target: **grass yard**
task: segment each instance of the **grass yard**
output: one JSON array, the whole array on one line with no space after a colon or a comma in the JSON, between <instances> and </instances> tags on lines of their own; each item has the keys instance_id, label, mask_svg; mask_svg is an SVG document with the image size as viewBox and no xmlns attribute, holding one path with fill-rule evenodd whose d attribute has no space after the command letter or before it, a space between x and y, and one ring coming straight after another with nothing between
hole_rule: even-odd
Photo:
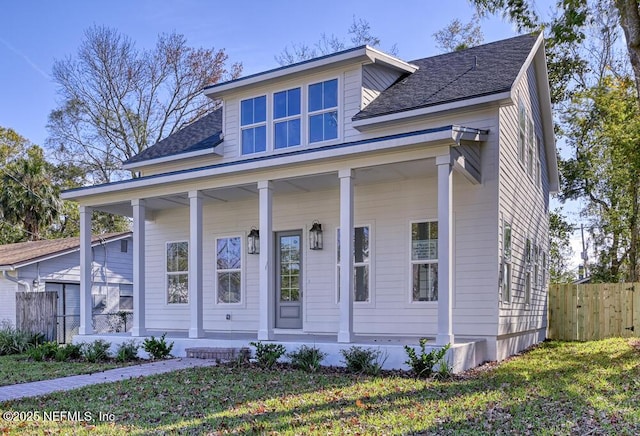
<instances>
[{"instance_id":1,"label":"grass yard","mask_svg":"<svg viewBox=\"0 0 640 436\"><path fill-rule=\"evenodd\" d=\"M79 362L66 362L46 361L38 362L30 360L25 354L11 355L0 356L0 386L50 379L74 375L93 373L105 370L130 365L138 362L117 363L112 361L99 363ZM0 418L0 430L2 427L2 422Z\"/></svg>"},{"instance_id":2,"label":"grass yard","mask_svg":"<svg viewBox=\"0 0 640 436\"><path fill-rule=\"evenodd\" d=\"M286 369L264 371L254 368L235 369L222 367L192 369L158 376L84 388L70 392L0 404L1 411L40 412L40 422L0 422L0 433L59 434L145 434L152 433L217 434L238 433L317 434L405 434L409 433L442 434L640 434L640 351L623 338L587 343L547 342L525 354L498 365L488 365L450 381L424 381L398 376L360 377L331 372L312 374ZM44 411L90 412L93 421L84 423L65 420L42 422ZM99 422L100 412L106 421Z\"/></svg>"}]
</instances>

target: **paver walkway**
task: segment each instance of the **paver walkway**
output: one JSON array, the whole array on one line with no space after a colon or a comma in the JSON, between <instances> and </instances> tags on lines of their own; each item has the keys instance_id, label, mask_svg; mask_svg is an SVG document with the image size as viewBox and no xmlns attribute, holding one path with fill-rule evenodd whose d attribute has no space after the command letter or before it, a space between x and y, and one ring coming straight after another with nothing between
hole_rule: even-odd
<instances>
[{"instance_id":1,"label":"paver walkway","mask_svg":"<svg viewBox=\"0 0 640 436\"><path fill-rule=\"evenodd\" d=\"M91 374L79 375L0 387L0 402L28 397L44 395L54 392L71 390L90 385L113 382L168 372L195 367L212 366L216 364L215 360L188 358L177 358L155 362L113 369Z\"/></svg>"}]
</instances>

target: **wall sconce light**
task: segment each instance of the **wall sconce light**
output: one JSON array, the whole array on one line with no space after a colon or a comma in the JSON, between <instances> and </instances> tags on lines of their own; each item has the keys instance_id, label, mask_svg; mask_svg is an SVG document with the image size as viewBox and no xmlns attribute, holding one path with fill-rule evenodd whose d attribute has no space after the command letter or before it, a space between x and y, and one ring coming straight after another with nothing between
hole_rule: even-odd
<instances>
[{"instance_id":1,"label":"wall sconce light","mask_svg":"<svg viewBox=\"0 0 640 436\"><path fill-rule=\"evenodd\" d=\"M247 250L248 254L259 254L260 250L260 242L259 231L253 226L247 237Z\"/></svg>"},{"instance_id":2,"label":"wall sconce light","mask_svg":"<svg viewBox=\"0 0 640 436\"><path fill-rule=\"evenodd\" d=\"M323 233L321 224L317 220L314 221L310 230L309 231L309 246L311 250L322 250L323 246Z\"/></svg>"}]
</instances>

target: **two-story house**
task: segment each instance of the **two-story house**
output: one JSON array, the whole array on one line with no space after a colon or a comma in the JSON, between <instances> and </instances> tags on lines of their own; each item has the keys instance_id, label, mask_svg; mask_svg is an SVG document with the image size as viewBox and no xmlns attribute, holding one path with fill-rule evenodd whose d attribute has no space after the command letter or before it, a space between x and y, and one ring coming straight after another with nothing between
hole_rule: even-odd
<instances>
[{"instance_id":1,"label":"two-story house","mask_svg":"<svg viewBox=\"0 0 640 436\"><path fill-rule=\"evenodd\" d=\"M549 193L557 189L558 177L543 35L525 35L456 52L408 62L364 46L211 86L202 92L220 103L220 108L127 161L124 167L140 174L136 179L67 191L63 197L79 202L86 278L92 209L134 217L134 337L167 330L180 351L186 345L272 339L286 344L313 343L330 351L329 363L339 362L339 349L355 343L394 347L401 353L387 360L387 367L401 366L405 356L400 344L430 336L437 345L452 343L456 370L487 360L500 360L546 338ZM90 314L89 289L83 285L82 311ZM92 334L85 316L80 335Z\"/></svg>"}]
</instances>

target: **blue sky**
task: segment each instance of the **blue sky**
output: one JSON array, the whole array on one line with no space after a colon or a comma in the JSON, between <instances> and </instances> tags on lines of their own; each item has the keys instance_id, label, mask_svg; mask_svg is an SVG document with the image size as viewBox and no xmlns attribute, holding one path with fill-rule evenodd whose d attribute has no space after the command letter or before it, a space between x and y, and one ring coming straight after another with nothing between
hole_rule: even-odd
<instances>
[{"instance_id":1,"label":"blue sky","mask_svg":"<svg viewBox=\"0 0 640 436\"><path fill-rule=\"evenodd\" d=\"M95 24L113 27L134 40L138 48L152 48L159 33L175 31L184 34L190 46L225 48L231 62L243 62L245 75L276 67L274 56L293 43L306 42L312 44L323 33L345 37L354 15L369 22L375 35L381 38L383 49L397 43L399 57L408 60L429 56L437 53L432 35L456 17L467 23L475 12L467 0L405 0L401 2L373 0L324 0L320 2L274 0L270 1L236 1L176 0L46 1L22 0L3 3L3 25L0 30L0 126L12 128L36 144L44 146L47 135L46 126L48 114L56 107L56 88L50 77L54 60L74 55L83 38L83 30ZM481 20L486 43L516 35L516 31L499 17ZM551 0L539 0L538 12L545 13Z\"/></svg>"}]
</instances>

